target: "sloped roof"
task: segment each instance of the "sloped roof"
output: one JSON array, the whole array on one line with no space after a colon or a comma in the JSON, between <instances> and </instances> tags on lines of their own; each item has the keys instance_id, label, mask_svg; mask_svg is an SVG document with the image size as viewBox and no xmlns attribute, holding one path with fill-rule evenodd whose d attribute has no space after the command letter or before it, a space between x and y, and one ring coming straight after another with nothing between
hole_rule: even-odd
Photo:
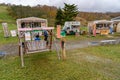
<instances>
[{"instance_id":1,"label":"sloped roof","mask_svg":"<svg viewBox=\"0 0 120 80\"><path fill-rule=\"evenodd\" d=\"M106 20L96 20L92 22L97 24L101 23L112 23L112 21Z\"/></svg>"},{"instance_id":2,"label":"sloped roof","mask_svg":"<svg viewBox=\"0 0 120 80\"><path fill-rule=\"evenodd\" d=\"M120 20L120 16L110 19L113 21L116 20Z\"/></svg>"},{"instance_id":3,"label":"sloped roof","mask_svg":"<svg viewBox=\"0 0 120 80\"><path fill-rule=\"evenodd\" d=\"M29 17L25 18L17 19L17 21L24 22L46 22L48 20L46 19L34 17Z\"/></svg>"}]
</instances>

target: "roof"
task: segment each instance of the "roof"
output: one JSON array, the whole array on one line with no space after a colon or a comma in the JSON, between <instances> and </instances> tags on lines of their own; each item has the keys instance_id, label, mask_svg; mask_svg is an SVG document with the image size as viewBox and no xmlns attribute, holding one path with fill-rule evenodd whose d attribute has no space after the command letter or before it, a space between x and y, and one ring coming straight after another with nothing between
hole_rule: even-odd
<instances>
[{"instance_id":1,"label":"roof","mask_svg":"<svg viewBox=\"0 0 120 80\"><path fill-rule=\"evenodd\" d=\"M112 18L111 21L118 22L120 22L120 16L114 18Z\"/></svg>"},{"instance_id":2,"label":"roof","mask_svg":"<svg viewBox=\"0 0 120 80\"><path fill-rule=\"evenodd\" d=\"M34 17L29 17L25 18L17 19L17 21L24 22L46 22L48 20L46 19Z\"/></svg>"},{"instance_id":3,"label":"roof","mask_svg":"<svg viewBox=\"0 0 120 80\"><path fill-rule=\"evenodd\" d=\"M95 24L102 24L102 23L112 23L113 21L109 21L109 20L95 20L95 21L92 21L92 23L95 23ZM91 23L91 22L90 23Z\"/></svg>"},{"instance_id":4,"label":"roof","mask_svg":"<svg viewBox=\"0 0 120 80\"><path fill-rule=\"evenodd\" d=\"M116 17L111 19L112 20L120 20L120 16Z\"/></svg>"},{"instance_id":5,"label":"roof","mask_svg":"<svg viewBox=\"0 0 120 80\"><path fill-rule=\"evenodd\" d=\"M27 31L40 30L53 30L55 28L53 27L42 27L38 28L18 28L18 31Z\"/></svg>"}]
</instances>

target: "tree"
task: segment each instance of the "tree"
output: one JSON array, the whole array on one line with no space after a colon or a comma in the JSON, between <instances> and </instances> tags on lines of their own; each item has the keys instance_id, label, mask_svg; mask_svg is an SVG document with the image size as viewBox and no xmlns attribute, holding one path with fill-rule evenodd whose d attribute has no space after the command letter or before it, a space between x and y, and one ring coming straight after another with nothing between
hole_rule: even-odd
<instances>
[{"instance_id":1,"label":"tree","mask_svg":"<svg viewBox=\"0 0 120 80\"><path fill-rule=\"evenodd\" d=\"M65 7L63 8L64 20L65 21L70 21L75 20L73 19L77 16L78 12L77 6L74 4L71 5L69 4L64 3Z\"/></svg>"},{"instance_id":2,"label":"tree","mask_svg":"<svg viewBox=\"0 0 120 80\"><path fill-rule=\"evenodd\" d=\"M63 25L63 12L61 8L57 9L56 19L55 24L56 25Z\"/></svg>"},{"instance_id":3,"label":"tree","mask_svg":"<svg viewBox=\"0 0 120 80\"><path fill-rule=\"evenodd\" d=\"M78 12L77 6L74 4L71 5L69 4L64 3L65 7L62 9L60 8L57 10L56 19L55 25L63 25L65 21L73 21L76 16L77 16Z\"/></svg>"}]
</instances>

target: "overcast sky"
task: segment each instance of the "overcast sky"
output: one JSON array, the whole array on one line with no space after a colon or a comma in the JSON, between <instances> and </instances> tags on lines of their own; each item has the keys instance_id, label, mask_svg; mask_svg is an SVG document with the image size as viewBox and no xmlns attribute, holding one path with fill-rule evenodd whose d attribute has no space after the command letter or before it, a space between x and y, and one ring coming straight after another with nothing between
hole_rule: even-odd
<instances>
[{"instance_id":1,"label":"overcast sky","mask_svg":"<svg viewBox=\"0 0 120 80\"><path fill-rule=\"evenodd\" d=\"M120 12L120 0L0 0L0 3L10 3L20 5L18 4L27 5L34 6L38 4L43 5L48 5L52 6L63 7L64 5L64 3L75 4L76 4L79 10L81 11L85 11L100 12Z\"/></svg>"}]
</instances>

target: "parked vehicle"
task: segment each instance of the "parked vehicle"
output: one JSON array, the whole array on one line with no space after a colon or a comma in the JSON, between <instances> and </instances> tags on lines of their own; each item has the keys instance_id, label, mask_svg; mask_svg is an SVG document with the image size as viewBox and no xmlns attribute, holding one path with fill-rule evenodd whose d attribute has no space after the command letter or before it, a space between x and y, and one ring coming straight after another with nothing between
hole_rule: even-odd
<instances>
[{"instance_id":1,"label":"parked vehicle","mask_svg":"<svg viewBox=\"0 0 120 80\"><path fill-rule=\"evenodd\" d=\"M73 35L80 32L80 22L78 21L66 21L64 25L63 29L66 33L67 34L69 35Z\"/></svg>"}]
</instances>

